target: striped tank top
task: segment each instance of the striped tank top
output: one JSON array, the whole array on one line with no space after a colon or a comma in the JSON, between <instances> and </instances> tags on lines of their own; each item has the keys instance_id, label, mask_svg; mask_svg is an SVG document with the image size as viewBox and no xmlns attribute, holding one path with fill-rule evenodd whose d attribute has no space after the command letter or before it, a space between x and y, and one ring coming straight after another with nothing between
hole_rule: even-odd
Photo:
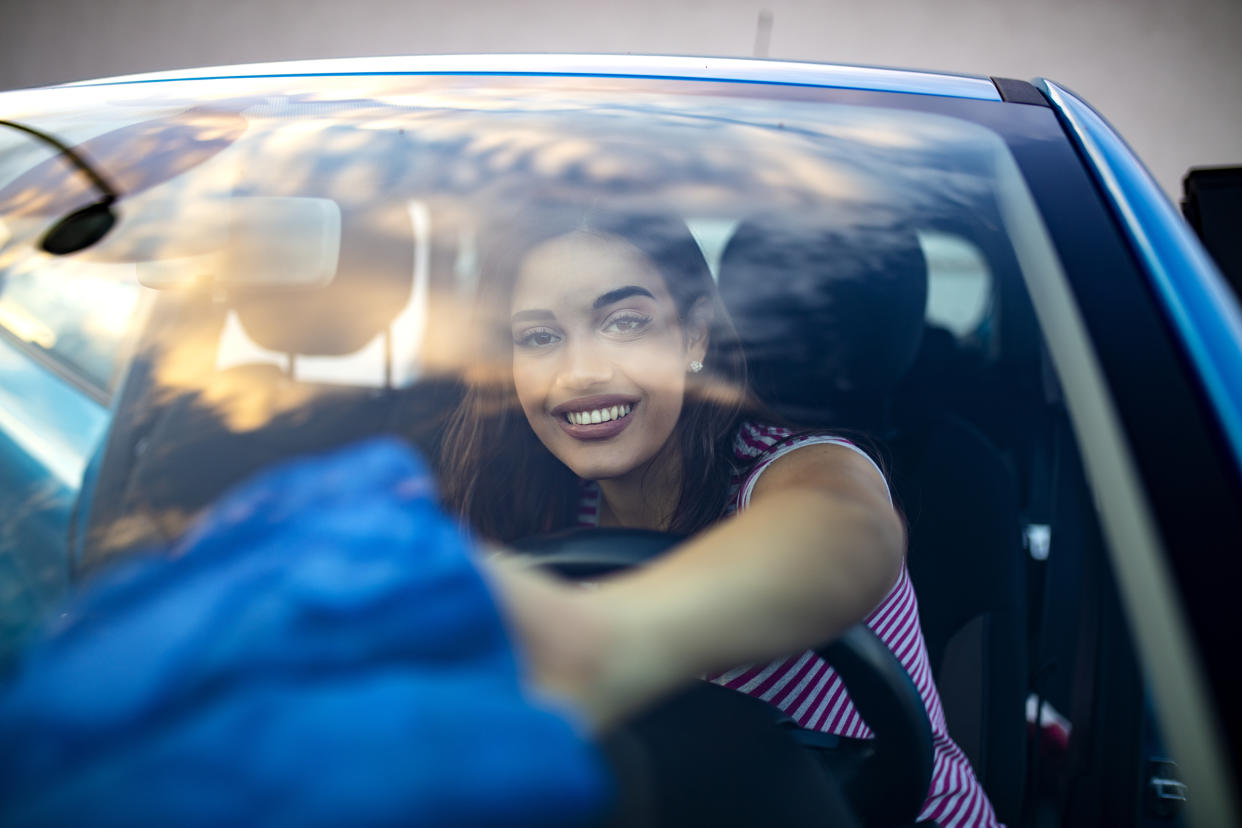
<instances>
[{"instance_id":1,"label":"striped tank top","mask_svg":"<svg viewBox=\"0 0 1242 828\"><path fill-rule=\"evenodd\" d=\"M864 621L896 655L913 680L927 710L932 729L934 758L931 788L918 820L933 820L944 828L960 828L998 825L993 810L966 756L948 735L942 706L935 686L918 617L918 604L904 562L898 580L885 598ZM834 668L810 651L766 664L743 666L708 678L716 683L758 697L778 707L802 727L852 738L872 738L872 733L860 717ZM862 450L842 438L819 434L792 437L787 429L745 422L739 429L733 448L740 471L734 474L724 518L748 506L755 484L763 470L779 457L810 444L835 444L855 451L875 464ZM578 523L584 526L598 526L601 494L598 486L588 480L583 484Z\"/></svg>"}]
</instances>

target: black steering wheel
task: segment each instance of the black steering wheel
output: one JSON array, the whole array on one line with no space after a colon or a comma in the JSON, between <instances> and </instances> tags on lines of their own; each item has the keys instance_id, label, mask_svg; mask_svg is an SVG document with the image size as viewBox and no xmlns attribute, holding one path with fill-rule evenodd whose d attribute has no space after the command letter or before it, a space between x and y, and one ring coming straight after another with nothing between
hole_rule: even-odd
<instances>
[{"instance_id":1,"label":"black steering wheel","mask_svg":"<svg viewBox=\"0 0 1242 828\"><path fill-rule=\"evenodd\" d=\"M830 643L815 649L840 675L856 708L873 733L874 739L852 740L799 728L770 704L704 682L684 698L673 700L663 721L683 721L689 715L714 715L703 711L716 708L730 719L729 728L717 728L717 732L727 731L742 719L785 730L793 740L817 755L864 826L895 826L914 822L926 798L932 774L932 737L927 713L915 685L893 653L866 625L858 624ZM539 565L570 579L589 579L641 565L659 556L683 539L667 533L629 529L576 529L527 539L513 545L517 551L538 561ZM765 738L753 725L744 738ZM787 778L792 771L787 768L781 775Z\"/></svg>"}]
</instances>

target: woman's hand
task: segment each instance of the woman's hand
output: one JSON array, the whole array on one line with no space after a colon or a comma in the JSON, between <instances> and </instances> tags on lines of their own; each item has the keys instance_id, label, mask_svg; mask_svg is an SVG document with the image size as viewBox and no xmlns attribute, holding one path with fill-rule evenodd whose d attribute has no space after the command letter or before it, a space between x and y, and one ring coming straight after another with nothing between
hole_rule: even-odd
<instances>
[{"instance_id":1,"label":"woman's hand","mask_svg":"<svg viewBox=\"0 0 1242 828\"><path fill-rule=\"evenodd\" d=\"M567 703L577 710L594 730L603 729L634 705L625 703L604 683L605 663L617 645L612 620L588 590L535 569L520 558L499 554L482 562L481 567L496 590L498 601L509 620L511 629L526 660L530 680L535 691L559 702Z\"/></svg>"},{"instance_id":2,"label":"woman's hand","mask_svg":"<svg viewBox=\"0 0 1242 828\"><path fill-rule=\"evenodd\" d=\"M647 654L660 652L642 639L649 632L644 625L633 623L632 607L601 598L599 589L565 581L534 568L525 559L498 555L483 561L480 568L496 590L498 601L525 658L533 690L554 701L572 706L593 731L603 731L697 675L676 662L647 658Z\"/></svg>"}]
</instances>

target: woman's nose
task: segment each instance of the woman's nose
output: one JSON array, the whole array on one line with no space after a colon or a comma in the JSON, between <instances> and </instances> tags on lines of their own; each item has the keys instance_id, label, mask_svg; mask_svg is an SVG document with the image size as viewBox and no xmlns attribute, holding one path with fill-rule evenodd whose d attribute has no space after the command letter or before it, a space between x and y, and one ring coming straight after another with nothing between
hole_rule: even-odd
<instances>
[{"instance_id":1,"label":"woman's nose","mask_svg":"<svg viewBox=\"0 0 1242 828\"><path fill-rule=\"evenodd\" d=\"M613 367L610 361L596 348L589 345L580 345L565 349L565 361L556 379L562 387L573 389L583 389L606 383L613 378Z\"/></svg>"}]
</instances>

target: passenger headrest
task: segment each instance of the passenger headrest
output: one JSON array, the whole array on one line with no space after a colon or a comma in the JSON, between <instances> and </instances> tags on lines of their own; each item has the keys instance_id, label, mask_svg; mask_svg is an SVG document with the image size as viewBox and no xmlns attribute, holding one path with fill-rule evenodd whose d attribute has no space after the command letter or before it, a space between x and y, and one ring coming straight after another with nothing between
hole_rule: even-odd
<instances>
[{"instance_id":1,"label":"passenger headrest","mask_svg":"<svg viewBox=\"0 0 1242 828\"><path fill-rule=\"evenodd\" d=\"M339 252L334 275L325 285L285 287L274 284L230 289L228 299L249 338L266 350L315 356L345 355L358 351L384 330L407 305L411 295L415 264L413 223L406 204L398 203L367 210L342 211Z\"/></svg>"},{"instance_id":2,"label":"passenger headrest","mask_svg":"<svg viewBox=\"0 0 1242 828\"><path fill-rule=\"evenodd\" d=\"M737 228L722 256L719 281L722 298L735 323L750 369L753 389L763 401L791 419L810 425L831 425L875 429L886 425L892 393L916 354L922 336L927 295L927 265L915 232L901 226L830 223L822 217L784 215L745 221Z\"/></svg>"}]
</instances>

